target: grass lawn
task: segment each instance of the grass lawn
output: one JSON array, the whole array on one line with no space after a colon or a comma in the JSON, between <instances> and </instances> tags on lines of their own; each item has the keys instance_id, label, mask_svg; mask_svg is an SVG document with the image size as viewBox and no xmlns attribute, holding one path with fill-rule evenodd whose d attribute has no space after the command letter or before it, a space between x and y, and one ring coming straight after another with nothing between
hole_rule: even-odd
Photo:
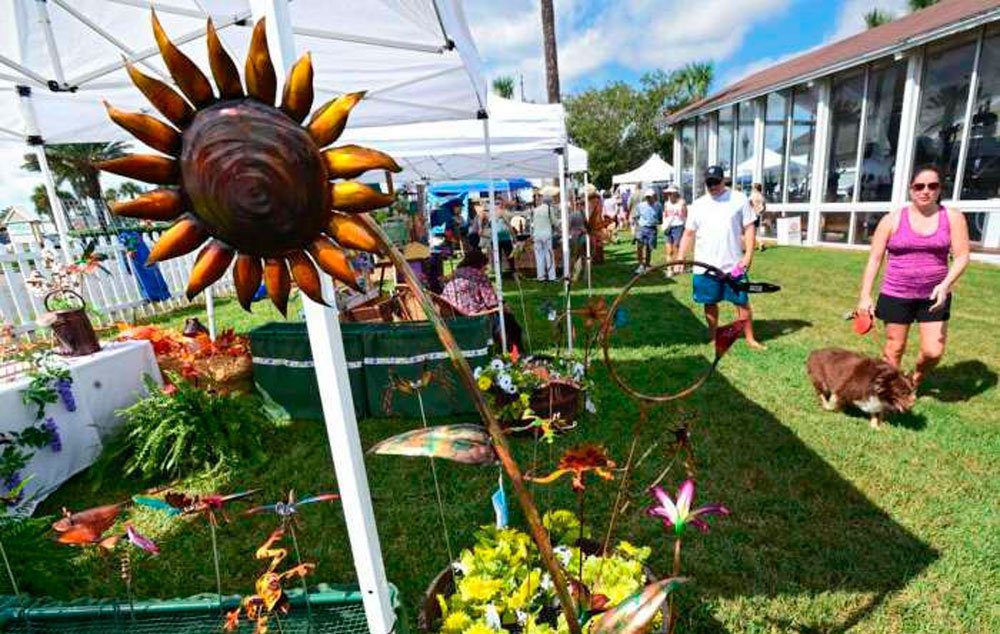
<instances>
[{"instance_id":1,"label":"grass lawn","mask_svg":"<svg viewBox=\"0 0 1000 634\"><path fill-rule=\"evenodd\" d=\"M711 533L686 540L683 570L695 580L683 595L681 632L1000 632L1000 404L999 269L972 265L955 294L950 344L942 367L929 377L914 410L878 433L869 429L865 418L821 411L803 370L812 349L834 344L877 354L877 338L858 338L841 316L852 308L865 254L777 247L757 256L755 277L784 285L782 293L754 298L759 336L770 348L761 354L738 343L722 362L718 373L691 398L652 411L639 439L641 449L663 440L682 418L692 422L700 500L725 502L733 514L715 523ZM702 317L690 300L690 280L685 276L675 281L646 279L626 303L630 322L613 336L611 355L624 377L638 387L663 391L681 386L708 365ZM388 577L400 587L412 617L427 583L447 562L427 461L368 456L368 470ZM270 457L266 463L180 484L207 491L262 487L266 498L278 498L290 487L301 494L336 489L322 424L303 421L284 426L268 438ZM214 590L209 535L202 521L172 522L140 510L136 522L159 541L163 555L134 563L137 597L170 597ZM112 564L91 554L42 544L36 551L10 553L23 589L57 597L107 596L116 581ZM545 471L565 448L581 441L601 442L623 463L639 413L636 406L612 385L603 363L594 364L596 415L587 416L580 428L537 452ZM493 521L489 499L497 471L438 463L453 545L469 546L476 526ZM351 582L353 569L340 507L336 503L306 510L300 539L305 559L318 562L315 581ZM655 547L654 569L668 570L671 546L657 523L643 516L646 486L671 463L665 439L638 468L617 536ZM257 566L251 555L274 521L263 517L223 524L219 532L225 592L249 592ZM62 505L76 509L125 499L140 487L124 478L106 478L99 487L84 473L48 499L39 513L55 513ZM555 340L542 304L557 301L556 287L528 282L523 290L536 351ZM611 298L628 279L635 263L623 244L609 250L607 263L594 269L594 293ZM605 527L617 486L603 482L588 488L588 518L596 527ZM218 322L242 331L277 315L263 304L249 317L230 301L218 307ZM411 420L366 420L360 425L364 446L416 425ZM541 508L573 507L574 499L565 482L535 491ZM523 467L531 466L533 446L526 440L513 441ZM684 476L675 464L664 482L674 488Z\"/></svg>"}]
</instances>

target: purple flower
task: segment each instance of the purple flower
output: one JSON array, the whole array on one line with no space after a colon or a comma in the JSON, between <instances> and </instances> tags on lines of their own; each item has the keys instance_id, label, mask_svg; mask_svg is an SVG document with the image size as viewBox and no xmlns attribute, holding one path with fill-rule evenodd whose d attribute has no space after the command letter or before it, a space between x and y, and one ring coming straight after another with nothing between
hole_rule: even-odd
<instances>
[{"instance_id":1,"label":"purple flower","mask_svg":"<svg viewBox=\"0 0 1000 634\"><path fill-rule=\"evenodd\" d=\"M62 448L61 437L59 433L58 427L53 418L49 417L44 420L41 427L50 434L49 447L54 453L59 453Z\"/></svg>"},{"instance_id":2,"label":"purple flower","mask_svg":"<svg viewBox=\"0 0 1000 634\"><path fill-rule=\"evenodd\" d=\"M74 395L71 388L72 384L72 377L56 378L54 382L54 387L62 401L67 411L72 412L76 411L77 407Z\"/></svg>"},{"instance_id":3,"label":"purple flower","mask_svg":"<svg viewBox=\"0 0 1000 634\"><path fill-rule=\"evenodd\" d=\"M15 472L5 478L3 482L4 492L3 499L8 507L16 506L22 502L24 498L22 477L19 472Z\"/></svg>"},{"instance_id":4,"label":"purple flower","mask_svg":"<svg viewBox=\"0 0 1000 634\"><path fill-rule=\"evenodd\" d=\"M708 532L709 526L701 516L722 515L727 515L731 512L724 506L720 504L709 504L694 510L690 510L695 496L695 484L693 480L686 480L677 491L676 505L661 485L650 488L650 495L659 503L647 508L646 514L650 516L661 518L666 529L673 528L676 535L680 536L688 524L695 526L702 532Z\"/></svg>"}]
</instances>

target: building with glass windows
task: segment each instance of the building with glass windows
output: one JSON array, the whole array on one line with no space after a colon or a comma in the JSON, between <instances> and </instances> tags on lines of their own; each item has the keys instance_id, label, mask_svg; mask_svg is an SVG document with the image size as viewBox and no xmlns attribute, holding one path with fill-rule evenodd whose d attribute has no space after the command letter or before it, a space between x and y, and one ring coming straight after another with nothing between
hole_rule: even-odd
<instances>
[{"instance_id":1,"label":"building with glass windows","mask_svg":"<svg viewBox=\"0 0 1000 634\"><path fill-rule=\"evenodd\" d=\"M722 164L734 188L748 191L752 182L760 182L769 203L762 227L763 237L775 237L776 217L801 216L804 242L815 245L867 245L881 215L906 203L909 178L915 166L935 163L944 174L943 203L961 209L969 220L970 238L977 253L1000 253L1000 0L944 0L936 5L757 72L720 91L668 116L674 130L675 177L688 201L705 192L700 176L706 164Z\"/></svg>"}]
</instances>

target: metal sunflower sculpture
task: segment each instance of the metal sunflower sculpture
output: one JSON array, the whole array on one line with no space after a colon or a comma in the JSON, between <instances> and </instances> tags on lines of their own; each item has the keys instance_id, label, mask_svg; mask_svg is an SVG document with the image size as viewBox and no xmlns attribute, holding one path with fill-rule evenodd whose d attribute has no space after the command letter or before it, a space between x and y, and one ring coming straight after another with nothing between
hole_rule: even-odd
<instances>
[{"instance_id":1,"label":"metal sunflower sculpture","mask_svg":"<svg viewBox=\"0 0 1000 634\"><path fill-rule=\"evenodd\" d=\"M164 187L111 207L117 215L153 221L175 221L151 250L148 263L183 256L201 247L187 285L189 299L219 279L235 260L233 277L239 302L247 311L262 279L273 304L285 314L292 280L312 300L323 303L318 268L355 289L358 280L345 250L378 251L377 236L355 215L389 205L394 198L350 179L372 169L400 171L398 164L384 152L352 145L331 147L345 128L350 111L365 96L363 92L344 94L319 107L303 127L313 103L313 70L308 52L290 68L279 106L275 108L276 74L267 47L264 19L256 23L245 65L245 90L235 63L224 49L210 19L207 26L208 55L218 94L205 74L170 41L153 12L151 28L167 68L183 96L164 83L125 63L132 81L169 123L145 114L124 112L105 104L112 120L161 154L134 154L98 164L100 169Z\"/></svg>"}]
</instances>

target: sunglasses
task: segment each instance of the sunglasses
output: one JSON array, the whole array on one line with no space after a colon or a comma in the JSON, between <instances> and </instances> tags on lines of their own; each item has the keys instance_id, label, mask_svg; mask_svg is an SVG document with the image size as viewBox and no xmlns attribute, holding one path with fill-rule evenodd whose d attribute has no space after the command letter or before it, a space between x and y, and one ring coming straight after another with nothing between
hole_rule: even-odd
<instances>
[{"instance_id":1,"label":"sunglasses","mask_svg":"<svg viewBox=\"0 0 1000 634\"><path fill-rule=\"evenodd\" d=\"M911 186L914 191L918 192L922 191L926 188L930 191L938 191L941 186L940 182L932 182L930 183L913 183Z\"/></svg>"},{"instance_id":2,"label":"sunglasses","mask_svg":"<svg viewBox=\"0 0 1000 634\"><path fill-rule=\"evenodd\" d=\"M718 185L722 182L721 179L711 178L705 179L705 183L707 187L714 187Z\"/></svg>"}]
</instances>

